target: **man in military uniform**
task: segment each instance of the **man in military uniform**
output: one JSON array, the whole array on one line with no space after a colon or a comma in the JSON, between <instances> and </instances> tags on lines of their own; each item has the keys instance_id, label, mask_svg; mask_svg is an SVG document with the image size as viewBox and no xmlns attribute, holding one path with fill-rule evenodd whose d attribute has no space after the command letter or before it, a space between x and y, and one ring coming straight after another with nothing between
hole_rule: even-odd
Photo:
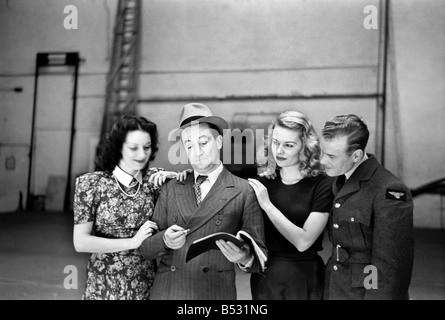
<instances>
[{"instance_id":1,"label":"man in military uniform","mask_svg":"<svg viewBox=\"0 0 445 320\"><path fill-rule=\"evenodd\" d=\"M323 153L321 162L325 167L328 176L338 176L332 188L335 196L328 226L329 237L333 247L332 254L326 265L324 299L407 299L413 264L413 203L409 189L395 176L381 165L373 155L364 153L370 134L365 123L355 115L340 115L327 122L322 130L321 146Z\"/></svg>"}]
</instances>

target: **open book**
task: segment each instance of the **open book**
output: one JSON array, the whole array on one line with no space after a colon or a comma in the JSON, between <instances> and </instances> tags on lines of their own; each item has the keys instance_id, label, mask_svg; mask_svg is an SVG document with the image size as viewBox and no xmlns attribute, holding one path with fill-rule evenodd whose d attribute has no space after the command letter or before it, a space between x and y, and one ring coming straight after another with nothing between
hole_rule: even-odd
<instances>
[{"instance_id":1,"label":"open book","mask_svg":"<svg viewBox=\"0 0 445 320\"><path fill-rule=\"evenodd\" d=\"M207 251L214 249L219 250L219 249L215 242L220 239L231 242L241 248L246 242L253 251L260 264L262 271L264 271L266 267L265 265L267 260L267 257L254 240L246 231L240 230L236 235L236 236L229 233L223 232L218 232L199 239L194 241L190 247L187 253L186 262Z\"/></svg>"}]
</instances>

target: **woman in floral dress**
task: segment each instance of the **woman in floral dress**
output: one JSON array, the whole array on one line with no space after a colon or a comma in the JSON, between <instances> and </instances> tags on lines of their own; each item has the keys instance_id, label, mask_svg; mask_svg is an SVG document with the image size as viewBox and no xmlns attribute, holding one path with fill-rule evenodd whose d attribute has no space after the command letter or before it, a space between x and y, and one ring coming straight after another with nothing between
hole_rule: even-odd
<instances>
[{"instance_id":1,"label":"woman in floral dress","mask_svg":"<svg viewBox=\"0 0 445 320\"><path fill-rule=\"evenodd\" d=\"M183 179L186 173L179 174L154 168L148 169L149 161L153 160L158 148L158 137L156 125L143 117L125 115L114 125L96 162L97 171L77 177L74 198L74 233L73 240L76 251L91 253L87 268L86 289L82 299L89 300L101 299L114 300L139 300L148 299L155 272L155 262L143 258L138 249L142 242L156 231L157 225L150 220L160 191L160 185L168 178Z\"/></svg>"}]
</instances>

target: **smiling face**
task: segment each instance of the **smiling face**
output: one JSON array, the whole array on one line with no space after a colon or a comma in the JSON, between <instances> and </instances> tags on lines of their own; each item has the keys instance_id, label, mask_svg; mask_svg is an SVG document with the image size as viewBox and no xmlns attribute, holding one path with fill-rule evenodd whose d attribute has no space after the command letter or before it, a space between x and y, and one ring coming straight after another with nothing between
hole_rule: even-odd
<instances>
[{"instance_id":1,"label":"smiling face","mask_svg":"<svg viewBox=\"0 0 445 320\"><path fill-rule=\"evenodd\" d=\"M139 130L129 131L123 144L121 152L122 157L119 163L120 168L131 175L135 175L138 171L143 169L147 164L152 153L151 146L151 138L149 133L145 131Z\"/></svg>"},{"instance_id":2,"label":"smiling face","mask_svg":"<svg viewBox=\"0 0 445 320\"><path fill-rule=\"evenodd\" d=\"M294 166L299 164L299 153L302 147L300 136L300 133L294 130L287 129L277 125L273 130L272 137L272 153L277 164L281 167L287 167Z\"/></svg>"},{"instance_id":3,"label":"smiling face","mask_svg":"<svg viewBox=\"0 0 445 320\"><path fill-rule=\"evenodd\" d=\"M220 151L222 147L222 136L216 133L216 130L212 129L206 124L199 124L195 125L192 125L182 130L181 134L181 138L190 163L194 170L201 174L208 174L219 166L220 162Z\"/></svg>"}]
</instances>

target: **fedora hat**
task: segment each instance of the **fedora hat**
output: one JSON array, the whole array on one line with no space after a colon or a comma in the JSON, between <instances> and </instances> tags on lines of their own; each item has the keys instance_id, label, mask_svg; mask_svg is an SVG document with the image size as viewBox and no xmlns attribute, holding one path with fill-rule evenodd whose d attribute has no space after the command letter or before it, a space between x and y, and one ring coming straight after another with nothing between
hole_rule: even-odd
<instances>
[{"instance_id":1,"label":"fedora hat","mask_svg":"<svg viewBox=\"0 0 445 320\"><path fill-rule=\"evenodd\" d=\"M223 130L228 128L228 125L226 121L220 117L214 116L208 107L203 104L197 103L190 103L183 106L179 119L179 128L183 129L188 126L197 122L202 123L207 123L212 125L216 127L220 135L223 135Z\"/></svg>"}]
</instances>

